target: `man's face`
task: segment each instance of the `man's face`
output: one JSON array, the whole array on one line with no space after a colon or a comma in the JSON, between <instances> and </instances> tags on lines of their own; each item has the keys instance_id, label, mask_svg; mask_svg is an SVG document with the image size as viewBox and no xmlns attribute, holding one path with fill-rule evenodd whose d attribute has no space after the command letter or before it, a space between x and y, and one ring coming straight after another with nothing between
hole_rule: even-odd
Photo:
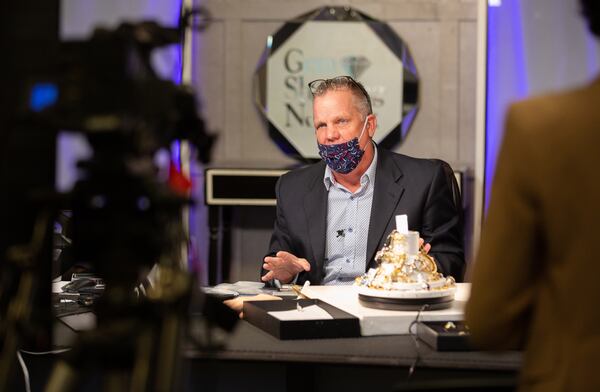
<instances>
[{"instance_id":1,"label":"man's face","mask_svg":"<svg viewBox=\"0 0 600 392\"><path fill-rule=\"evenodd\" d=\"M316 136L318 143L327 145L330 144L336 144L349 141L355 137L359 137L363 127L365 119L361 114L356 104L354 94L350 91L345 89L329 91L323 95L315 97L313 103L313 118ZM359 142L362 147L365 143L365 140L370 136L369 125L367 125L367 130Z\"/></svg>"}]
</instances>

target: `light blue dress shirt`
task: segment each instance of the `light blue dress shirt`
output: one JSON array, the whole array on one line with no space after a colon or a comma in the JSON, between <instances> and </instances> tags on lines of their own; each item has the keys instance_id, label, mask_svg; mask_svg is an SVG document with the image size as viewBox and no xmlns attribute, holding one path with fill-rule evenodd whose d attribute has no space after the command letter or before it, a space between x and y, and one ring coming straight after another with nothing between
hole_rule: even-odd
<instances>
[{"instance_id":1,"label":"light blue dress shirt","mask_svg":"<svg viewBox=\"0 0 600 392\"><path fill-rule=\"evenodd\" d=\"M325 258L324 262L325 274L323 285L346 285L353 284L355 278L363 274L366 268L366 255L368 235L377 163L377 149L374 144L374 157L368 169L360 178L360 188L353 193L335 181L331 170L327 165L324 176L324 185L328 192L328 203Z\"/></svg>"}]
</instances>

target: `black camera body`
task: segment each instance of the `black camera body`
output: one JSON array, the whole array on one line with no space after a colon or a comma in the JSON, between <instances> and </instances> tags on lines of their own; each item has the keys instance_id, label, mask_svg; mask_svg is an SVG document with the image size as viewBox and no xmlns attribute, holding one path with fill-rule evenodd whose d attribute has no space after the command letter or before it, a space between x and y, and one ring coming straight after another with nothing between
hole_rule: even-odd
<instances>
[{"instance_id":1,"label":"black camera body","mask_svg":"<svg viewBox=\"0 0 600 392\"><path fill-rule=\"evenodd\" d=\"M37 80L32 83L32 94L40 83L54 85L57 90L56 99L35 110L34 119L61 129L82 132L87 136L96 154L101 154L104 149L110 149L112 156L116 153L141 155L150 154L178 139L187 139L198 148L198 158L206 163L210 158L210 150L214 137L207 134L203 121L197 114L197 107L194 93L188 88L158 77L152 67L150 57L152 50L158 47L179 42L179 30L160 26L153 22L145 22L137 24L124 24L113 31L97 29L89 40L63 42L60 47L56 72L47 80Z\"/></svg>"},{"instance_id":2,"label":"black camera body","mask_svg":"<svg viewBox=\"0 0 600 392\"><path fill-rule=\"evenodd\" d=\"M141 267L151 267L180 234L169 233L170 223L179 219L182 205L191 201L156 180L156 169L153 162L154 154L161 148L169 148L173 141L186 139L196 147L198 158L204 162L208 162L214 137L206 133L203 120L197 115L196 99L191 89L159 78L153 69L150 60L152 50L163 45L179 43L181 30L162 27L151 21L137 24L123 24L113 31L97 29L89 40L65 42L61 44L55 74L47 80L38 80L31 84L31 96L42 86L55 87L54 99L48 99L37 108L30 108L26 118L38 123L48 124L55 128L83 133L93 149L93 156L88 160L79 163L83 175L69 196L69 208L73 210L73 259L91 263L105 279L108 285L134 283Z\"/></svg>"}]
</instances>

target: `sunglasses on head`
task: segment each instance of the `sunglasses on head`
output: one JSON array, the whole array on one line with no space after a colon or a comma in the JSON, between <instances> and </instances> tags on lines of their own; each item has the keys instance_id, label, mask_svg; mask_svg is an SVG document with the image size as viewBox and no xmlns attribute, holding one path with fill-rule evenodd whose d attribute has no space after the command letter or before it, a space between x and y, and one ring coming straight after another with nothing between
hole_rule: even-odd
<instances>
[{"instance_id":1,"label":"sunglasses on head","mask_svg":"<svg viewBox=\"0 0 600 392\"><path fill-rule=\"evenodd\" d=\"M331 89L348 87L353 89L357 89L363 94L366 99L368 103L369 108L369 112L372 113L372 107L370 97L365 89L362 84L353 79L352 77L343 75L345 76L338 76L333 78L325 79L317 79L310 82L308 86L313 96L318 96L322 94Z\"/></svg>"}]
</instances>

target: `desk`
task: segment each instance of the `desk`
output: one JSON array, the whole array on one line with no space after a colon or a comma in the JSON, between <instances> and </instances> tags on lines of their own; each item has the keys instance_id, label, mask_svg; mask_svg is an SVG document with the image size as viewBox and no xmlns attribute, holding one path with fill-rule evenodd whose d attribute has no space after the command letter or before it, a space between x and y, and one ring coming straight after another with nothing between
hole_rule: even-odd
<instances>
[{"instance_id":1,"label":"desk","mask_svg":"<svg viewBox=\"0 0 600 392\"><path fill-rule=\"evenodd\" d=\"M308 286L301 291L310 298L317 298L359 318L362 336L384 335L395 335L408 334L409 325L417 315L417 311L406 311L384 310L366 307L358 301L358 288L354 286ZM447 309L421 312L420 321L459 320L464 320L464 307L470 295L470 283L457 283L455 297L451 307Z\"/></svg>"},{"instance_id":2,"label":"desk","mask_svg":"<svg viewBox=\"0 0 600 392\"><path fill-rule=\"evenodd\" d=\"M521 353L509 352L495 354L482 352L437 352L422 343L417 348L409 335L374 336L357 338L281 341L242 320L228 340L225 349L209 353L189 347L184 351L191 364L190 385L205 385L204 390L217 391L229 391L234 390L255 391L292 391L383 390L414 390L423 385L426 389L420 390L436 390L434 385L456 386L456 390L468 390L469 385L477 386L476 390L485 390L485 386L492 385L509 388L493 390L510 390L515 385L516 373L521 363ZM412 377L408 380L408 370L417 357L417 352L420 358Z\"/></svg>"},{"instance_id":3,"label":"desk","mask_svg":"<svg viewBox=\"0 0 600 392\"><path fill-rule=\"evenodd\" d=\"M495 391L510 390L515 385L517 372L521 364L521 354L516 352L493 353L479 352L437 352L420 342L418 349L409 335L393 335L338 339L298 340L281 341L244 321L240 321L231 335L226 336L224 348L214 351L199 350L189 343L183 348L185 390L222 391L326 391L342 391L364 390L370 391L417 390L454 390L435 388L442 385L446 388L453 387L457 391L479 391L495 385ZM76 334L64 326L54 331L62 330L63 339L71 340ZM408 379L408 370L419 354L419 360L412 376Z\"/></svg>"},{"instance_id":4,"label":"desk","mask_svg":"<svg viewBox=\"0 0 600 392\"><path fill-rule=\"evenodd\" d=\"M209 390L221 391L236 390L264 390L267 384L271 390L293 391L382 390L443 390L447 391L484 390L512 390L516 383L516 376L521 364L521 355L517 352L492 353L486 352L436 352L424 343L416 344L411 335L389 334L390 330L407 331L407 326L396 328L388 327L384 335L355 338L303 340L280 340L242 320L222 350L209 353L188 347L185 355L192 363L191 383L201 382L201 377L212 380ZM377 319L377 323L391 323L406 324L415 317L416 312L381 311L362 307L350 287L311 286L305 290L309 296L324 299L335 306L359 317L363 324ZM462 319L462 311L458 308L454 310L428 312L421 317L431 320L451 315L456 319ZM468 300L469 284L459 284L456 297L458 303ZM409 369L417 361L416 369L409 379ZM362 324L363 334L372 335L371 330L365 331Z\"/></svg>"},{"instance_id":5,"label":"desk","mask_svg":"<svg viewBox=\"0 0 600 392\"><path fill-rule=\"evenodd\" d=\"M521 363L520 353L510 352L495 354L479 352L436 352L421 343L418 349L409 335L394 335L339 339L281 341L244 321L240 321L233 333L227 337L225 348L213 352L201 351L188 344L184 349L184 391L232 392L327 391L365 391L369 392L414 390L429 391L511 391L516 382L516 375ZM56 356L25 356L33 382L32 391L42 391ZM412 377L408 379L408 370L416 358L418 350L420 358ZM80 390L101 390L91 379ZM63 324L63 331L74 337L74 331L69 331Z\"/></svg>"},{"instance_id":6,"label":"desk","mask_svg":"<svg viewBox=\"0 0 600 392\"><path fill-rule=\"evenodd\" d=\"M404 390L451 391L512 390L516 382L517 372L521 365L521 355L517 352L492 353L484 352L436 352L422 342L417 347L410 335L371 336L356 338L282 341L244 321L240 321L231 335L226 336L224 348L214 351L199 350L189 343L183 348L185 390L222 391L325 391L352 390L383 391ZM66 345L75 337L75 332L60 323L55 330L55 335L63 335L55 341L61 346ZM418 357L416 369L409 379L408 371Z\"/></svg>"}]
</instances>

